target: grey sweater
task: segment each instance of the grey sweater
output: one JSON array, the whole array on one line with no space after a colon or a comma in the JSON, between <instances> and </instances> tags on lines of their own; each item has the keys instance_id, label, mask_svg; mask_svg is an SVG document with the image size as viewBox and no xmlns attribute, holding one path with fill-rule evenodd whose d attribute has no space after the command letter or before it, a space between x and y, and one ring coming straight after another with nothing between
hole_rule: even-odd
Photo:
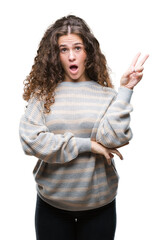
<instances>
[{"instance_id":1,"label":"grey sweater","mask_svg":"<svg viewBox=\"0 0 168 240\"><path fill-rule=\"evenodd\" d=\"M51 107L51 112L45 115L43 102L33 98L29 100L28 105L20 122L20 139L24 152L28 155L32 155L38 158L36 165L33 172L37 186L37 192L42 199L51 205L61 209L75 211L85 210L97 208L105 205L111 202L116 196L118 184L118 177L113 160L111 166L108 165L103 155L95 154L91 152L91 140L95 140L108 148L113 148L118 147L128 142L132 137L132 133L130 127L130 113L132 109L130 102L132 91L123 87L119 88L118 94L114 89L103 87L94 81L88 81L84 82L63 82L58 85L55 91L55 102Z\"/></svg>"}]
</instances>

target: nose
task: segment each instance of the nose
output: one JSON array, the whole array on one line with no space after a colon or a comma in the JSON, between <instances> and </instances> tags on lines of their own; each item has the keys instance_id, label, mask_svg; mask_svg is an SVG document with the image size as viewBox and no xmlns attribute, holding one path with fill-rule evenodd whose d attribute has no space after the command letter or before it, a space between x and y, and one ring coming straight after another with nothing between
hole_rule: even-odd
<instances>
[{"instance_id":1,"label":"nose","mask_svg":"<svg viewBox=\"0 0 168 240\"><path fill-rule=\"evenodd\" d=\"M69 61L74 61L76 57L75 58L75 54L72 50L70 51L69 52Z\"/></svg>"}]
</instances>

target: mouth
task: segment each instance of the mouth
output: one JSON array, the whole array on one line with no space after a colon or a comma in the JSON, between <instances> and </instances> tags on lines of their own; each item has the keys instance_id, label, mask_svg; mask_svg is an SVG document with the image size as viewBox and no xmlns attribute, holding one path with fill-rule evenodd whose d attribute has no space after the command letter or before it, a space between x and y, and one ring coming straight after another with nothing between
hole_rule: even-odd
<instances>
[{"instance_id":1,"label":"mouth","mask_svg":"<svg viewBox=\"0 0 168 240\"><path fill-rule=\"evenodd\" d=\"M75 72L76 74L78 70L78 66L74 64L69 67L71 73L75 74Z\"/></svg>"}]
</instances>

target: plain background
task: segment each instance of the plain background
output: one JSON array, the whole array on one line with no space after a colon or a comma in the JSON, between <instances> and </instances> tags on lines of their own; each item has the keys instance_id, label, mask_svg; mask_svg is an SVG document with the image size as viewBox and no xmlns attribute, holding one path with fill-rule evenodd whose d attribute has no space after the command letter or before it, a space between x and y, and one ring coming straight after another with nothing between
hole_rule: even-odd
<instances>
[{"instance_id":1,"label":"plain background","mask_svg":"<svg viewBox=\"0 0 168 240\"><path fill-rule=\"evenodd\" d=\"M124 156L124 162L115 157L117 167L120 177L120 181L117 200L118 223L115 240L168 240L167 228L168 214L168 196L167 192L168 186L167 142L168 135L167 126L168 122L167 105L167 82L168 46L167 24L168 20L166 0L155 1L141 0L142 1L132 0L76 1L70 0L58 1L46 0L22 1L17 0L13 1L6 0L0 3L0 66L1 71L0 88L1 131L0 194L0 214L1 224L0 239L7 240L15 239L20 240L35 240L34 223L34 213L36 196L35 184L32 173L36 161L34 157L25 156L21 148L18 132L20 118L24 111L26 103L22 100L23 86L23 81L30 72L39 43L47 27L63 16L70 14L74 14L85 19L100 43L101 48L107 59L109 66L112 70L112 77L117 90L121 76L129 66L136 53L140 51L144 55L149 52L150 56L145 65L143 81L135 88L132 100L134 110L131 116L132 120L131 125L134 135L131 144L120 150Z\"/></svg>"}]
</instances>

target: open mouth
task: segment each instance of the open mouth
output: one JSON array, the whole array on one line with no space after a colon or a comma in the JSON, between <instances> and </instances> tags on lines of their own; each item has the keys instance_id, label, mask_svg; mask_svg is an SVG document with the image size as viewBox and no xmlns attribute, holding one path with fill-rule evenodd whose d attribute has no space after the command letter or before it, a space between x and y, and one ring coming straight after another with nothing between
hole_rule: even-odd
<instances>
[{"instance_id":1,"label":"open mouth","mask_svg":"<svg viewBox=\"0 0 168 240\"><path fill-rule=\"evenodd\" d=\"M70 69L72 72L76 72L78 70L78 66L76 65L72 65L71 64Z\"/></svg>"}]
</instances>

